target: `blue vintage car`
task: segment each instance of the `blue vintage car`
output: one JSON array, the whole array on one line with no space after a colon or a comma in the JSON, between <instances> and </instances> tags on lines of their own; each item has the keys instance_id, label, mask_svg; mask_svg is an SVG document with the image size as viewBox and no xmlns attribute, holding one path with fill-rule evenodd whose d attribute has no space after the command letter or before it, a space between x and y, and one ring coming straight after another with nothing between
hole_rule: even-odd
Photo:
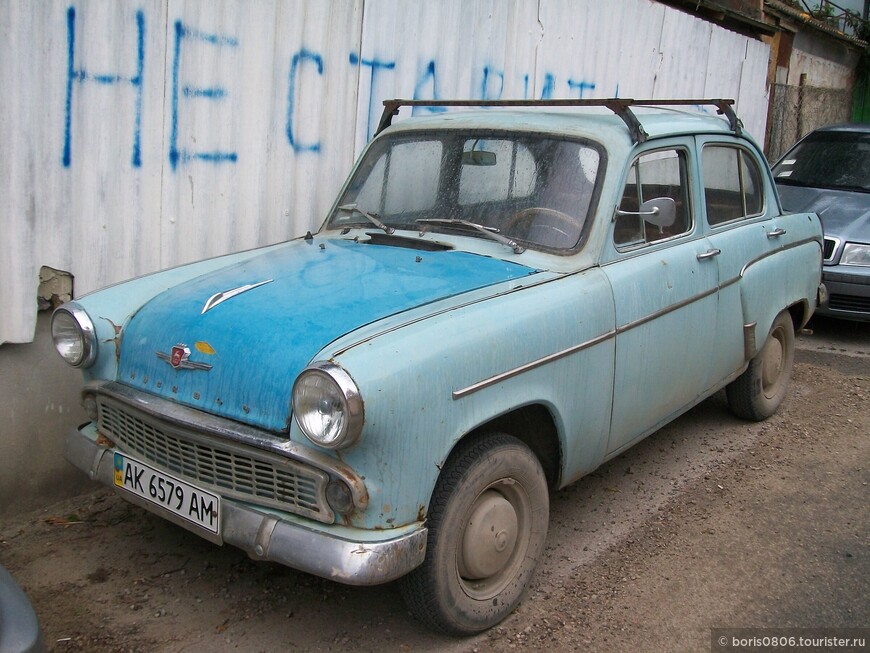
<instances>
[{"instance_id":1,"label":"blue vintage car","mask_svg":"<svg viewBox=\"0 0 870 653\"><path fill-rule=\"evenodd\" d=\"M168 270L92 293L56 310L52 331L59 354L84 372L83 403L93 421L67 435L66 457L94 479L116 488L127 499L215 542L237 545L255 559L272 561L351 585L384 583L398 578L412 612L431 627L456 635L478 632L503 620L518 604L543 550L548 526L548 493L582 477L723 387L736 415L757 421L773 414L787 393L796 332L809 320L819 300L823 234L815 213L784 214L762 152L743 130L728 100L687 100L681 104L709 106L706 114L647 106L679 102L602 101L470 102L501 107L434 113L389 124L403 101L388 101L378 133L363 153L319 232L285 243Z\"/></svg>"}]
</instances>

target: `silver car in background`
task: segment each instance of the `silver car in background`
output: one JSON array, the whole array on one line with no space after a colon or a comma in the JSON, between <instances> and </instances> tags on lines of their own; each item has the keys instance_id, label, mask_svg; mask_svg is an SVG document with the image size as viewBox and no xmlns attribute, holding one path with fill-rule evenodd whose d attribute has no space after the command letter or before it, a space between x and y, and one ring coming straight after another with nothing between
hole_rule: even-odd
<instances>
[{"instance_id":1,"label":"silver car in background","mask_svg":"<svg viewBox=\"0 0 870 653\"><path fill-rule=\"evenodd\" d=\"M870 124L850 124L824 127L813 131L795 144L772 168L784 209L793 212L817 212L824 230L824 257L822 279L828 291L828 300L818 306L816 313L851 320L870 321Z\"/></svg>"}]
</instances>

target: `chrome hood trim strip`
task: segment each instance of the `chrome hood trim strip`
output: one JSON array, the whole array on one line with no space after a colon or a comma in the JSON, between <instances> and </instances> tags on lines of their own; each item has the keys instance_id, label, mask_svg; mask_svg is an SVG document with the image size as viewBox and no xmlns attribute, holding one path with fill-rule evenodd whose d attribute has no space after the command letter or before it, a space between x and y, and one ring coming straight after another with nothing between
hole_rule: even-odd
<instances>
[{"instance_id":1,"label":"chrome hood trim strip","mask_svg":"<svg viewBox=\"0 0 870 653\"><path fill-rule=\"evenodd\" d=\"M248 291L272 282L273 278L264 281L252 284L248 284L237 288L216 293L208 299L202 309L201 314L203 314L222 303L232 298Z\"/></svg>"}]
</instances>

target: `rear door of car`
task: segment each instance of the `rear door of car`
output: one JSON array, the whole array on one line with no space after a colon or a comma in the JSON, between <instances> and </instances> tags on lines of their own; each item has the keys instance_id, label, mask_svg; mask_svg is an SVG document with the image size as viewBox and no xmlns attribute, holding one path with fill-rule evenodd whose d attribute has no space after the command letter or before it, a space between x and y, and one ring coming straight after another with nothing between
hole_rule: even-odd
<instances>
[{"instance_id":1,"label":"rear door of car","mask_svg":"<svg viewBox=\"0 0 870 653\"><path fill-rule=\"evenodd\" d=\"M787 230L778 225L776 201L768 191L769 182L765 170L753 149L740 139L717 136L698 136L697 140L701 166L700 185L701 219L705 221L709 240L716 254L715 261L719 271L720 288L716 330L716 346L710 353L710 365L723 377L740 369L750 353L744 350L744 323L747 318L742 295L746 290L742 281L747 270L781 248L787 237ZM775 301L774 287L783 283L780 279L752 279L753 289L761 282L772 287L768 301ZM757 333L759 346L768 333Z\"/></svg>"}]
</instances>

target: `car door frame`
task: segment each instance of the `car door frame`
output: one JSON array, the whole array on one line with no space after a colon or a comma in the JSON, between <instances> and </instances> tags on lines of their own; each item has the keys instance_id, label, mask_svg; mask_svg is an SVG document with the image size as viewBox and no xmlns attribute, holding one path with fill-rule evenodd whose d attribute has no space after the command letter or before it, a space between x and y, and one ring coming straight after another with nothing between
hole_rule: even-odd
<instances>
[{"instance_id":1,"label":"car door frame","mask_svg":"<svg viewBox=\"0 0 870 653\"><path fill-rule=\"evenodd\" d=\"M711 364L717 371L717 376L727 380L738 376L766 336L769 324L763 325L760 333L756 333L757 325L751 316L756 312L746 306L744 277L749 269L781 249L786 230L779 227L780 207L773 188L773 181L766 169L758 160L763 155L746 140L726 135L695 135L699 167L698 181L699 185L700 215L712 246L720 252L717 258L720 281L720 310L717 317L717 347L712 353ZM763 207L760 213L736 218L715 225L710 223L705 196L707 186L703 161L703 151L706 146L721 146L735 148L746 153L755 161L762 186ZM766 280L765 286L775 285L773 280ZM761 279L753 279L753 285L760 283Z\"/></svg>"},{"instance_id":2,"label":"car door frame","mask_svg":"<svg viewBox=\"0 0 870 653\"><path fill-rule=\"evenodd\" d=\"M643 154L677 148L686 155L688 205L691 209L691 228L682 234L634 247L620 248L615 244L616 206L601 257L601 266L610 281L616 309L616 346L611 426L607 458L618 454L704 398L704 392L712 382L706 369L706 354L715 344L715 317L718 307L718 269L713 248L706 236L698 205L698 160L693 138L689 136L652 140L636 147L623 170L620 197L634 162Z\"/></svg>"}]
</instances>

